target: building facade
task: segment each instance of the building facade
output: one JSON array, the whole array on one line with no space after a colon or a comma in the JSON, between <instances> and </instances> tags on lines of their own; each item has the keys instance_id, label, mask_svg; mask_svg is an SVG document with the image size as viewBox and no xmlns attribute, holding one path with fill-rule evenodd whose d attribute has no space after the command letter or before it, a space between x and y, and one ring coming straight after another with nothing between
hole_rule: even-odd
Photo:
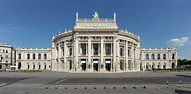
<instances>
[{"instance_id":1,"label":"building facade","mask_svg":"<svg viewBox=\"0 0 191 94\"><path fill-rule=\"evenodd\" d=\"M3 69L9 69L11 65L14 65L13 61L14 63L15 61L15 50L13 49L14 48L7 44L0 44L0 70Z\"/></svg>"},{"instance_id":2,"label":"building facade","mask_svg":"<svg viewBox=\"0 0 191 94\"><path fill-rule=\"evenodd\" d=\"M16 51L16 65L18 70L27 70L25 69L30 70L51 70L51 49L35 49L29 48L31 49L21 48L17 48Z\"/></svg>"},{"instance_id":3,"label":"building facade","mask_svg":"<svg viewBox=\"0 0 191 94\"><path fill-rule=\"evenodd\" d=\"M139 36L132 33L126 30L122 30L118 28L116 21L116 13L114 13L112 18L99 18L98 12L94 12L93 18L78 18L79 14L76 12L76 20L74 28L71 30L66 30L52 37L52 48L48 49L32 49L20 48L16 49L16 55L15 61L17 69L32 69L37 70L37 69L41 70L45 69L47 70L69 72L132 72L144 70L150 70L155 68L157 69L176 68L177 62L177 49L142 49L140 45L141 40Z\"/></svg>"},{"instance_id":4,"label":"building facade","mask_svg":"<svg viewBox=\"0 0 191 94\"><path fill-rule=\"evenodd\" d=\"M160 69L165 69L176 68L177 62L177 49L173 48L173 49L168 48L164 49L160 48L162 49L150 49L152 48L147 49L143 48L142 50L141 48L141 68L144 68L144 70Z\"/></svg>"}]
</instances>

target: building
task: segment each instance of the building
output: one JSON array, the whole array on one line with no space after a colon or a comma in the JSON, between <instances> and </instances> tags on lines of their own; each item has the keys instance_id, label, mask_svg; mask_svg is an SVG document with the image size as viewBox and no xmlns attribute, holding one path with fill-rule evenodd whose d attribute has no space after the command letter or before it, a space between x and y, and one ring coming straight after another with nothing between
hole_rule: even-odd
<instances>
[{"instance_id":1,"label":"building","mask_svg":"<svg viewBox=\"0 0 191 94\"><path fill-rule=\"evenodd\" d=\"M29 48L31 49L23 48L25 49L21 48L17 48L16 51L16 63L17 69L26 70L26 69L33 70L51 70L51 49L35 49Z\"/></svg>"},{"instance_id":2,"label":"building","mask_svg":"<svg viewBox=\"0 0 191 94\"><path fill-rule=\"evenodd\" d=\"M15 61L15 50L13 49L14 48L7 44L0 44L0 70L3 69L10 69L10 66L16 64L14 63Z\"/></svg>"},{"instance_id":3,"label":"building","mask_svg":"<svg viewBox=\"0 0 191 94\"><path fill-rule=\"evenodd\" d=\"M20 48L16 49L16 59L15 57L17 69L32 69L36 70L38 69L42 70L43 69L55 71L72 72L132 72L144 70L150 70L155 68L157 69L176 68L177 62L177 49L173 48L173 49L167 48L169 49L145 49L141 48L140 44L141 40L139 36L132 33L126 30L121 30L118 26L116 22L116 13L113 14L113 18L99 18L98 12L94 12L93 18L78 18L79 14L76 12L76 20L74 28L71 30L66 30L52 37L52 48L48 49L32 49Z\"/></svg>"},{"instance_id":4,"label":"building","mask_svg":"<svg viewBox=\"0 0 191 94\"><path fill-rule=\"evenodd\" d=\"M170 48L162 49L163 48L159 49L155 49L157 48L153 49L149 48L150 49L143 49L145 48L141 49L141 66L145 66L141 68L143 68L147 70L158 69L166 69L175 68L177 64L177 49L173 48L175 49L168 49Z\"/></svg>"}]
</instances>

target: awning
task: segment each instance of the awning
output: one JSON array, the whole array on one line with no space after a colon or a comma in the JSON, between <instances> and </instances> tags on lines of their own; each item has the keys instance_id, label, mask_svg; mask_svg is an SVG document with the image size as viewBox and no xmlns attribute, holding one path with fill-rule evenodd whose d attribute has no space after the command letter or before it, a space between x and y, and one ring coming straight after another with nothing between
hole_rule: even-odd
<instances>
[{"instance_id":1,"label":"awning","mask_svg":"<svg viewBox=\"0 0 191 94\"><path fill-rule=\"evenodd\" d=\"M111 63L111 61L106 61L106 63Z\"/></svg>"},{"instance_id":2,"label":"awning","mask_svg":"<svg viewBox=\"0 0 191 94\"><path fill-rule=\"evenodd\" d=\"M98 63L98 61L93 61L93 63Z\"/></svg>"},{"instance_id":3,"label":"awning","mask_svg":"<svg viewBox=\"0 0 191 94\"><path fill-rule=\"evenodd\" d=\"M86 63L86 61L81 61L81 63Z\"/></svg>"}]
</instances>

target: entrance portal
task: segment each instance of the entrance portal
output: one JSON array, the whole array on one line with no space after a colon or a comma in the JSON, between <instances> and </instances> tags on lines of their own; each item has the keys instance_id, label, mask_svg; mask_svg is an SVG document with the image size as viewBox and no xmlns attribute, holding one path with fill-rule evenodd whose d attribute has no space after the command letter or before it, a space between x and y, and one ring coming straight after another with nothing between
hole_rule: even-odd
<instances>
[{"instance_id":1,"label":"entrance portal","mask_svg":"<svg viewBox=\"0 0 191 94\"><path fill-rule=\"evenodd\" d=\"M81 69L85 71L86 69L86 63L82 63L81 67L83 68Z\"/></svg>"},{"instance_id":2,"label":"entrance portal","mask_svg":"<svg viewBox=\"0 0 191 94\"><path fill-rule=\"evenodd\" d=\"M123 70L124 70L124 62L122 61L120 61L120 69Z\"/></svg>"},{"instance_id":3,"label":"entrance portal","mask_svg":"<svg viewBox=\"0 0 191 94\"><path fill-rule=\"evenodd\" d=\"M98 63L94 63L93 67L95 71L98 71Z\"/></svg>"},{"instance_id":4,"label":"entrance portal","mask_svg":"<svg viewBox=\"0 0 191 94\"><path fill-rule=\"evenodd\" d=\"M73 69L72 68L72 61L70 59L69 64L69 70Z\"/></svg>"},{"instance_id":5,"label":"entrance portal","mask_svg":"<svg viewBox=\"0 0 191 94\"><path fill-rule=\"evenodd\" d=\"M106 70L109 71L111 70L111 63L106 63Z\"/></svg>"},{"instance_id":6,"label":"entrance portal","mask_svg":"<svg viewBox=\"0 0 191 94\"><path fill-rule=\"evenodd\" d=\"M18 68L20 71L21 67L21 62L19 62L18 64Z\"/></svg>"}]
</instances>

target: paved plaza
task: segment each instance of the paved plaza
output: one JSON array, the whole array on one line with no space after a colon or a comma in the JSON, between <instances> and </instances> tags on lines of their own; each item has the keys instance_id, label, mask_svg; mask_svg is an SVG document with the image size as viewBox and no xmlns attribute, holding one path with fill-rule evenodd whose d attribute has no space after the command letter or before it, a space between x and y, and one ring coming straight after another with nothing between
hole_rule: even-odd
<instances>
[{"instance_id":1,"label":"paved plaza","mask_svg":"<svg viewBox=\"0 0 191 94\"><path fill-rule=\"evenodd\" d=\"M0 94L93 94L97 93L104 94L117 94L115 93L124 94L190 94L191 88L191 73L189 72L163 72L159 73L147 72L143 73L141 72L131 73L133 72L119 73L68 73L62 72L42 71L44 72L34 73L23 73L5 72L1 72L0 75ZM168 81L168 89L167 86L167 79ZM181 81L181 89L180 86L180 79Z\"/></svg>"}]
</instances>

